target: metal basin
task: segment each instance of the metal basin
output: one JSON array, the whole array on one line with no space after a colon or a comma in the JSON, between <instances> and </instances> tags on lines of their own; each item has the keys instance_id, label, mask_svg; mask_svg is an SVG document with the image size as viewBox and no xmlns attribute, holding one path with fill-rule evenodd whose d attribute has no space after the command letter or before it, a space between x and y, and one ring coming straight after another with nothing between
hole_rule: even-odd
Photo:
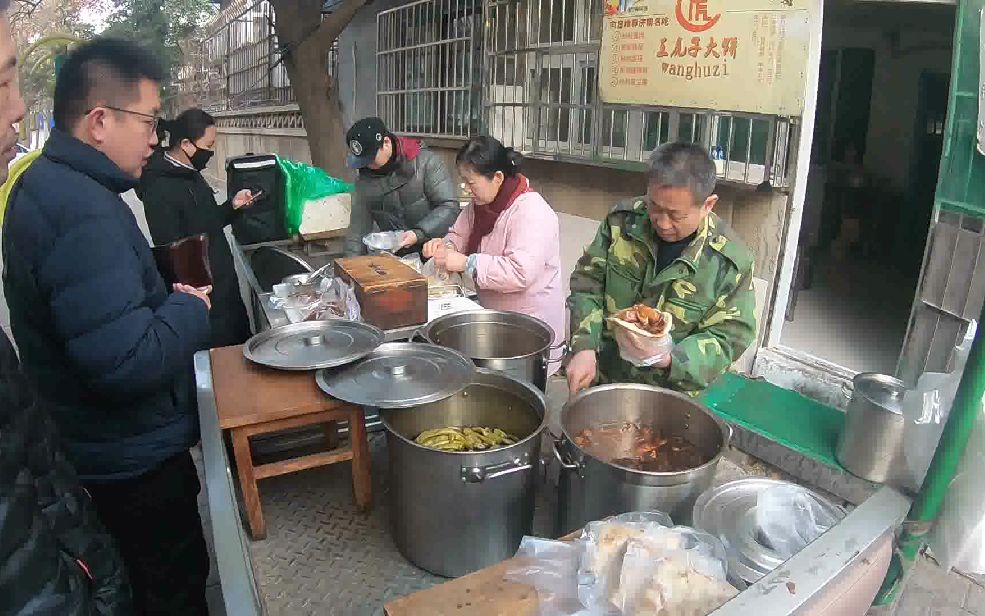
<instances>
[{"instance_id":1,"label":"metal basin","mask_svg":"<svg viewBox=\"0 0 985 616\"><path fill-rule=\"evenodd\" d=\"M726 423L690 397L670 390L639 384L612 384L585 390L568 402L562 411L560 419L562 434L555 444L555 454L561 465L557 534L572 532L590 521L630 511L656 510L669 514L676 524L689 524L694 502L712 483L717 466L729 443L732 431ZM616 465L591 455L574 443L574 437L583 430L622 424L627 422L650 426L665 436L681 436L700 449L710 460L701 466L678 472L649 472Z\"/></svg>"},{"instance_id":2,"label":"metal basin","mask_svg":"<svg viewBox=\"0 0 985 616\"><path fill-rule=\"evenodd\" d=\"M542 394L531 385L494 371L479 369L471 385L462 392L440 401L411 408L381 411L389 451L389 473L388 484L393 538L399 550L413 564L434 574L447 577L461 576L514 556L523 536L531 533L541 435L545 427L545 402ZM498 427L521 439L512 446L481 452L443 452L417 445L414 440L422 431L445 426L477 426Z\"/></svg>"},{"instance_id":3,"label":"metal basin","mask_svg":"<svg viewBox=\"0 0 985 616\"><path fill-rule=\"evenodd\" d=\"M541 391L545 391L546 385L547 366L553 346L553 330L544 322L531 316L512 312L489 310L479 310L450 314L434 320L421 330L420 335L430 343L451 348L472 359L477 366L505 373L519 380L531 383Z\"/></svg>"}]
</instances>

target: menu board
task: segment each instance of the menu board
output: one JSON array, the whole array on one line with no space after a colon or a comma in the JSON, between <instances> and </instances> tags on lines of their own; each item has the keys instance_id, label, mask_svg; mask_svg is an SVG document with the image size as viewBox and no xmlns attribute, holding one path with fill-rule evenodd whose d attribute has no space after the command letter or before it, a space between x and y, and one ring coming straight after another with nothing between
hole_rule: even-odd
<instances>
[{"instance_id":1,"label":"menu board","mask_svg":"<svg viewBox=\"0 0 985 616\"><path fill-rule=\"evenodd\" d=\"M599 80L601 98L605 103L656 105L796 116L803 112L811 32L820 28L816 5L808 0L605 0Z\"/></svg>"}]
</instances>

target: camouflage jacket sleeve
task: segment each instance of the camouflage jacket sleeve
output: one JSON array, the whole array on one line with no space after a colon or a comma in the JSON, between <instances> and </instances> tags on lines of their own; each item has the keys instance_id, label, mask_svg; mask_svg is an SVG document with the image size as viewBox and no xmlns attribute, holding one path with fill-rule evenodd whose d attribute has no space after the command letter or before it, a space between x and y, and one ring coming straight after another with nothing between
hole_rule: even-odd
<instances>
[{"instance_id":1,"label":"camouflage jacket sleeve","mask_svg":"<svg viewBox=\"0 0 985 616\"><path fill-rule=\"evenodd\" d=\"M714 307L704 316L696 331L676 344L672 353L672 359L668 377L668 384L675 389L688 393L698 393L718 378L753 342L755 335L755 296L752 284L752 267L737 273L733 284L723 285L721 294Z\"/></svg>"},{"instance_id":2,"label":"camouflage jacket sleeve","mask_svg":"<svg viewBox=\"0 0 985 616\"><path fill-rule=\"evenodd\" d=\"M576 265L570 279L570 294L568 300L571 327L569 348L573 354L585 350L599 351L602 330L607 256L611 242L611 235L608 219L602 222L594 239Z\"/></svg>"}]
</instances>

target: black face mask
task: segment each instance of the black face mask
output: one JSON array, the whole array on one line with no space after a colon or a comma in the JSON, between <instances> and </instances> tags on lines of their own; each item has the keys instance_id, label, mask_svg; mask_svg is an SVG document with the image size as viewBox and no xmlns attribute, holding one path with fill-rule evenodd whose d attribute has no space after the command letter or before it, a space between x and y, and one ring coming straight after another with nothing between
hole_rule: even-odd
<instances>
[{"instance_id":1,"label":"black face mask","mask_svg":"<svg viewBox=\"0 0 985 616\"><path fill-rule=\"evenodd\" d=\"M189 159L191 164L196 170L201 171L207 167L208 163L214 155L214 151L212 150L204 149L196 146L196 151Z\"/></svg>"}]
</instances>

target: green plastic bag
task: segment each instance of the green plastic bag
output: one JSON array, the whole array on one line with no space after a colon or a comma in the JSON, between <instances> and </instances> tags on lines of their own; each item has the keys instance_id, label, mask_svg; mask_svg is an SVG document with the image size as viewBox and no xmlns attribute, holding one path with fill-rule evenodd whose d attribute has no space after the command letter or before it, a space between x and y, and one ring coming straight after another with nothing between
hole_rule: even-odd
<instances>
[{"instance_id":1,"label":"green plastic bag","mask_svg":"<svg viewBox=\"0 0 985 616\"><path fill-rule=\"evenodd\" d=\"M293 235L299 232L305 205L309 201L317 200L336 194L352 192L354 186L343 181L330 176L321 169L302 163L295 162L278 157L278 164L283 173L285 193L285 227L289 234Z\"/></svg>"}]
</instances>

